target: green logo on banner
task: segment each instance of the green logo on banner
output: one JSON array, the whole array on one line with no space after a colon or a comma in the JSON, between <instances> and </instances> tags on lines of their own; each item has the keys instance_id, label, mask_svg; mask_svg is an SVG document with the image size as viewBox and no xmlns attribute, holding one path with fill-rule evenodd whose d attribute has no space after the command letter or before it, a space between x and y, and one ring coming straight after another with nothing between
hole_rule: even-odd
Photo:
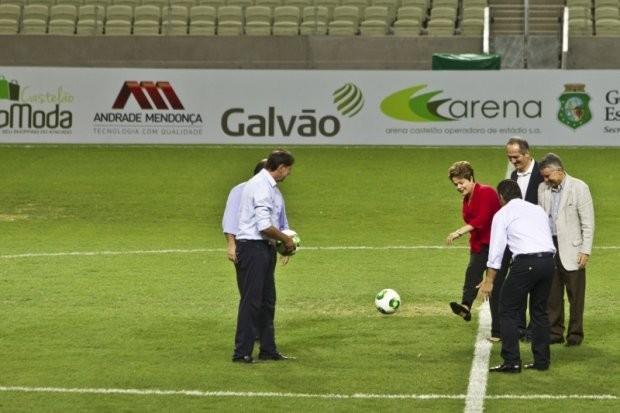
<instances>
[{"instance_id":1,"label":"green logo on banner","mask_svg":"<svg viewBox=\"0 0 620 413\"><path fill-rule=\"evenodd\" d=\"M431 101L431 99L444 91L433 91L415 96L417 92L425 88L428 85L420 84L394 93L385 98L381 103L380 107L382 112L388 116L400 120L412 122L426 122L453 121L455 119L444 116L438 113L439 107L444 103L452 99L442 99Z\"/></svg>"},{"instance_id":2,"label":"green logo on banner","mask_svg":"<svg viewBox=\"0 0 620 413\"><path fill-rule=\"evenodd\" d=\"M351 83L346 83L346 84L334 92L333 93L333 103L336 104L337 110L344 116L353 117L363 108L365 103L363 95L359 87Z\"/></svg>"},{"instance_id":3,"label":"green logo on banner","mask_svg":"<svg viewBox=\"0 0 620 413\"><path fill-rule=\"evenodd\" d=\"M589 106L590 96L585 91L585 84L565 84L565 90L559 98L560 104L558 115L558 120L563 123L572 128L577 129L591 120L591 112Z\"/></svg>"},{"instance_id":4,"label":"green logo on banner","mask_svg":"<svg viewBox=\"0 0 620 413\"><path fill-rule=\"evenodd\" d=\"M17 101L19 100L20 92L20 87L17 81L13 80L9 82L3 77L5 76L0 75L0 100L4 100Z\"/></svg>"}]
</instances>

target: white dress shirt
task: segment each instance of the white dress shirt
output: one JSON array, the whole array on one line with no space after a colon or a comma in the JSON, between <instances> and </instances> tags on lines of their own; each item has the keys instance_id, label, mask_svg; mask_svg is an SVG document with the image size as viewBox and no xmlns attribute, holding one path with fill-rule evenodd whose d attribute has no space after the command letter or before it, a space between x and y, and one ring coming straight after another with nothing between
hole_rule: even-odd
<instances>
[{"instance_id":1,"label":"white dress shirt","mask_svg":"<svg viewBox=\"0 0 620 413\"><path fill-rule=\"evenodd\" d=\"M277 228L279 215L283 205L283 200L278 203L278 198L282 199L276 187L277 183L265 168L246 182L242 192L239 213L239 230L235 238L239 239L260 240L265 239L260 232L272 226Z\"/></svg>"},{"instance_id":2,"label":"white dress shirt","mask_svg":"<svg viewBox=\"0 0 620 413\"><path fill-rule=\"evenodd\" d=\"M534 160L531 160L528 168L525 172L521 172L517 171L517 182L520 188L522 195L522 199L525 199L526 194L530 179L531 178L534 166Z\"/></svg>"},{"instance_id":3,"label":"white dress shirt","mask_svg":"<svg viewBox=\"0 0 620 413\"><path fill-rule=\"evenodd\" d=\"M495 214L492 222L490 243L487 267L495 269L500 269L506 245L508 245L513 257L520 254L543 253L547 252L556 253L548 223L548 216L541 207L520 199L512 199Z\"/></svg>"},{"instance_id":4,"label":"white dress shirt","mask_svg":"<svg viewBox=\"0 0 620 413\"><path fill-rule=\"evenodd\" d=\"M244 188L247 182L242 182L234 187L229 193L222 221L222 226L224 234L231 234L236 236L239 231L239 224L241 197ZM278 216L278 227L280 230L289 229L288 219L287 219L284 201L282 194L277 186L275 188L275 202L276 210L279 211Z\"/></svg>"}]
</instances>

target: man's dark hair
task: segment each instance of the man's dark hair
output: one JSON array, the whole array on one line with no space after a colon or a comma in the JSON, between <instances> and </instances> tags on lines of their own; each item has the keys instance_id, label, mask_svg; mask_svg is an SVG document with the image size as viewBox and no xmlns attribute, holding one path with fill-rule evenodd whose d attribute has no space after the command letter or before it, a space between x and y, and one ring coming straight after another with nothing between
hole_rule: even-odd
<instances>
[{"instance_id":1,"label":"man's dark hair","mask_svg":"<svg viewBox=\"0 0 620 413\"><path fill-rule=\"evenodd\" d=\"M294 164L294 158L291 153L283 149L277 149L272 152L267 159L265 167L268 171L274 171L281 165L290 166Z\"/></svg>"},{"instance_id":2,"label":"man's dark hair","mask_svg":"<svg viewBox=\"0 0 620 413\"><path fill-rule=\"evenodd\" d=\"M254 175L258 174L261 170L265 168L267 161L266 157L265 159L263 159L257 163L253 171L253 175Z\"/></svg>"},{"instance_id":3,"label":"man's dark hair","mask_svg":"<svg viewBox=\"0 0 620 413\"><path fill-rule=\"evenodd\" d=\"M563 164L560 157L553 153L547 153L542 159L539 163L539 169L541 170L547 168L551 168L555 170L560 169L564 170Z\"/></svg>"},{"instance_id":4,"label":"man's dark hair","mask_svg":"<svg viewBox=\"0 0 620 413\"><path fill-rule=\"evenodd\" d=\"M511 145L518 145L519 149L519 152L522 154L529 152L529 145L527 141L526 140L519 137L513 137L508 140L506 146Z\"/></svg>"},{"instance_id":5,"label":"man's dark hair","mask_svg":"<svg viewBox=\"0 0 620 413\"><path fill-rule=\"evenodd\" d=\"M507 179L500 182L497 186L497 191L504 201L506 203L513 199L522 199L522 194L520 188L517 182L511 179Z\"/></svg>"}]
</instances>

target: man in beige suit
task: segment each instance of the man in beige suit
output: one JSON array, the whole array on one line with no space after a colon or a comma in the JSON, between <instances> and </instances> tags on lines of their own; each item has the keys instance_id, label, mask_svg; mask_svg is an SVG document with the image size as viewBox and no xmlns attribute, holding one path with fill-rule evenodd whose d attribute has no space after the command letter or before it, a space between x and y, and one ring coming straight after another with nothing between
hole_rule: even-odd
<instances>
[{"instance_id":1,"label":"man in beige suit","mask_svg":"<svg viewBox=\"0 0 620 413\"><path fill-rule=\"evenodd\" d=\"M585 292L585 270L592 248L594 229L594 214L592 198L588 186L584 182L569 175L565 172L561 159L553 153L549 153L540 161L540 171L545 181L538 188L538 201L548 215L553 238L557 252L555 259L556 269L553 279L548 304L548 312L551 329L551 343L564 343L564 290L566 290L570 307L568 328L566 332L566 346L580 345L583 340L583 319Z\"/></svg>"}]
</instances>

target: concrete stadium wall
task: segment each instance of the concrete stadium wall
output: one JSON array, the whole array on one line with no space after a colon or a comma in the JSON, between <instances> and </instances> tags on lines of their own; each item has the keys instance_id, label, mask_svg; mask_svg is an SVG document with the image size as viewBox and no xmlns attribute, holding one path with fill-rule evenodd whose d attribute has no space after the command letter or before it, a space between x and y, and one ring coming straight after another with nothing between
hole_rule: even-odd
<instances>
[{"instance_id":1,"label":"concrete stadium wall","mask_svg":"<svg viewBox=\"0 0 620 413\"><path fill-rule=\"evenodd\" d=\"M415 37L411 38L393 37L372 38L364 37L310 37L306 36L280 37L144 37L137 36L119 37L78 37L56 36L0 35L1 65L7 66L114 67L185 68L286 69L344 69L431 70L432 53L482 53L482 38L470 37L439 38L429 37Z\"/></svg>"},{"instance_id":2,"label":"concrete stadium wall","mask_svg":"<svg viewBox=\"0 0 620 413\"><path fill-rule=\"evenodd\" d=\"M620 37L572 37L569 42L569 51L567 65L568 69L620 69L620 63Z\"/></svg>"}]
</instances>

